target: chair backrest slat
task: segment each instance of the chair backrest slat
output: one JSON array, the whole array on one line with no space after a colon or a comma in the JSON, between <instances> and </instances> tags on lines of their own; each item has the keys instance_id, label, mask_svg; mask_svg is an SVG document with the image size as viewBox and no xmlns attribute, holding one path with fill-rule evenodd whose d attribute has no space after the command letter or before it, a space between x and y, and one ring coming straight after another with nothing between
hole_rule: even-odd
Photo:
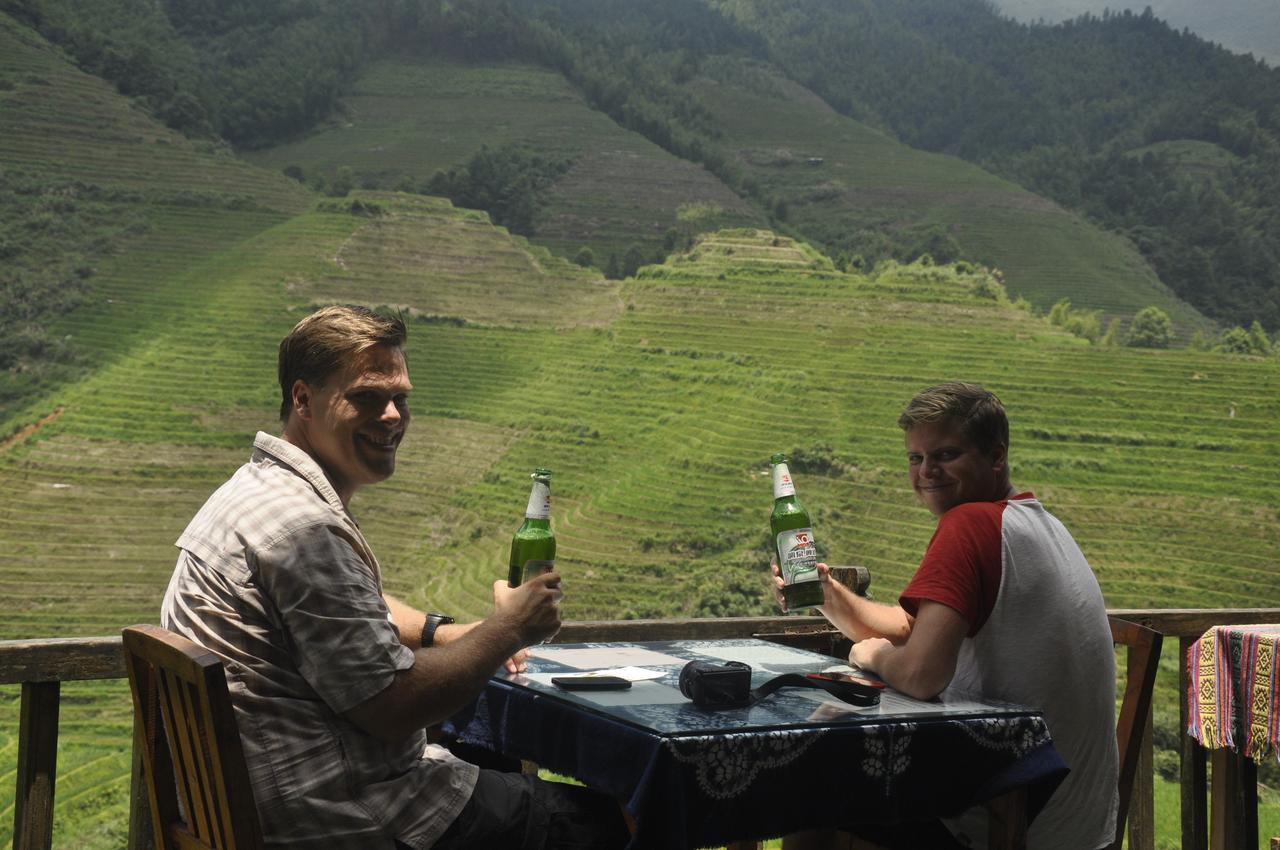
<instances>
[{"instance_id":1,"label":"chair backrest slat","mask_svg":"<svg viewBox=\"0 0 1280 850\"><path fill-rule=\"evenodd\" d=\"M220 658L182 637L154 626L144 625L124 629L125 656L139 724L138 745L142 747L145 776L152 805L154 830L158 846L167 850L261 850L264 842Z\"/></svg>"},{"instance_id":2,"label":"chair backrest slat","mask_svg":"<svg viewBox=\"0 0 1280 850\"><path fill-rule=\"evenodd\" d=\"M166 734L174 766L175 786L180 810L189 826L197 837L205 839L208 831L203 828L199 801L199 775L195 766L194 756L187 725L188 708L183 696L183 682L169 671L161 669L158 673L164 728L159 733Z\"/></svg>"}]
</instances>

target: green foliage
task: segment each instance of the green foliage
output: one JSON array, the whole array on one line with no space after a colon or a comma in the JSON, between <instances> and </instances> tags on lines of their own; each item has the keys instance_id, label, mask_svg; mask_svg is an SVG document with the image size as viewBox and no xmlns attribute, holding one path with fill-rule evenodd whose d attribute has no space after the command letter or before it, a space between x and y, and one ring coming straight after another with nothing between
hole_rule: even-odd
<instances>
[{"instance_id":1,"label":"green foliage","mask_svg":"<svg viewBox=\"0 0 1280 850\"><path fill-rule=\"evenodd\" d=\"M1050 323L1063 328L1074 335L1095 343L1102 337L1100 314L1098 310L1081 310L1073 309L1069 299L1063 298L1050 309L1047 317ZM1107 330L1110 334L1114 329L1114 325Z\"/></svg>"},{"instance_id":2,"label":"green foliage","mask_svg":"<svg viewBox=\"0 0 1280 850\"><path fill-rule=\"evenodd\" d=\"M1251 325L1248 333L1252 345L1257 354L1266 355L1272 353L1273 349L1273 342L1259 321L1255 320Z\"/></svg>"},{"instance_id":3,"label":"green foliage","mask_svg":"<svg viewBox=\"0 0 1280 850\"><path fill-rule=\"evenodd\" d=\"M357 5L330 0L265 0L252 4L209 4L193 0L171 0L153 4L117 0L88 4L65 0L7 0L5 6L21 15L51 40L69 51L81 65L115 83L121 93L140 98L166 124L189 135L217 134L239 146L258 146L299 133L327 115L387 19Z\"/></svg>"},{"instance_id":4,"label":"green foliage","mask_svg":"<svg viewBox=\"0 0 1280 850\"><path fill-rule=\"evenodd\" d=\"M1168 348L1173 338L1173 326L1168 314L1156 307L1152 306L1143 309L1136 314L1129 327L1126 338L1126 345L1135 347L1156 348Z\"/></svg>"},{"instance_id":5,"label":"green foliage","mask_svg":"<svg viewBox=\"0 0 1280 850\"><path fill-rule=\"evenodd\" d=\"M486 210L494 222L522 235L530 235L534 230L540 210L545 204L544 191L572 166L569 158L548 158L513 145L494 149L483 147L466 164L435 174L424 188L427 193L446 196L457 206Z\"/></svg>"},{"instance_id":6,"label":"green foliage","mask_svg":"<svg viewBox=\"0 0 1280 850\"><path fill-rule=\"evenodd\" d=\"M337 173L333 179L329 184L327 190L327 194L333 197L346 197L355 186L355 179L353 170L348 166L342 166L337 169Z\"/></svg>"},{"instance_id":7,"label":"green foliage","mask_svg":"<svg viewBox=\"0 0 1280 850\"><path fill-rule=\"evenodd\" d=\"M1107 323L1107 329L1099 341L1099 345L1108 348L1115 347L1120 344L1120 337L1121 321L1118 317L1114 317ZM1197 330L1196 334L1203 340L1203 333ZM1192 344L1194 348L1195 337L1193 337Z\"/></svg>"},{"instance_id":8,"label":"green foliage","mask_svg":"<svg viewBox=\"0 0 1280 850\"><path fill-rule=\"evenodd\" d=\"M1259 322L1255 321L1248 330L1238 326L1228 329L1222 333L1213 347L1216 350L1231 354L1237 354L1265 356L1273 352L1275 345Z\"/></svg>"},{"instance_id":9,"label":"green foliage","mask_svg":"<svg viewBox=\"0 0 1280 850\"><path fill-rule=\"evenodd\" d=\"M97 260L116 249L126 235L146 230L146 221L85 184L56 181L28 172L0 168L0 372L45 374L59 363L69 363L73 355L65 339L51 331L51 324L83 303L88 295ZM4 385L0 383L0 411L5 407Z\"/></svg>"},{"instance_id":10,"label":"green foliage","mask_svg":"<svg viewBox=\"0 0 1280 850\"><path fill-rule=\"evenodd\" d=\"M792 0L715 0L714 5L768 42L771 57L840 112L888 129L913 146L957 155L990 168L1132 238L1168 286L1208 315L1243 324L1255 318L1274 331L1280 324L1280 164L1280 118L1277 71L1173 29L1152 16L1129 12L1081 17L1057 26L1025 25L1001 16L996 6L983 0L886 0L874 3L816 4L799 9ZM1190 140L1221 149L1230 159L1217 158L1207 169L1190 170L1157 146ZM869 252L868 246L850 244L839 248Z\"/></svg>"},{"instance_id":11,"label":"green foliage","mask_svg":"<svg viewBox=\"0 0 1280 850\"><path fill-rule=\"evenodd\" d=\"M590 267L594 265L595 259L594 252L588 247L584 246L575 253L572 261L577 265L584 267Z\"/></svg>"},{"instance_id":12,"label":"green foliage","mask_svg":"<svg viewBox=\"0 0 1280 850\"><path fill-rule=\"evenodd\" d=\"M643 247L639 245L631 245L623 256L620 262L620 273L622 277L631 277L638 271L640 267L646 264L646 253Z\"/></svg>"},{"instance_id":13,"label":"green foliage","mask_svg":"<svg viewBox=\"0 0 1280 850\"><path fill-rule=\"evenodd\" d=\"M796 447L787 452L788 468L794 473L808 475L818 475L832 477L839 476L857 468L854 462L835 450L831 444L824 443L806 447ZM768 465L762 461L762 466Z\"/></svg>"},{"instance_id":14,"label":"green foliage","mask_svg":"<svg viewBox=\"0 0 1280 850\"><path fill-rule=\"evenodd\" d=\"M1084 210L1092 218L1130 237L1165 282L1180 296L1213 317L1243 323L1255 318L1272 327L1280 327L1280 270L1272 259L1280 249L1280 232L1274 228L1280 217L1272 191L1277 185L1271 174L1280 167L1280 145L1263 130L1257 131L1263 140L1253 153L1206 179L1203 171L1186 172L1171 155L1147 153L1139 158L1119 149L1087 156L1067 147L1041 148L1008 161L1018 178L1061 202ZM1198 130L1206 137L1221 138L1222 128L1215 125Z\"/></svg>"},{"instance_id":15,"label":"green foliage","mask_svg":"<svg viewBox=\"0 0 1280 850\"><path fill-rule=\"evenodd\" d=\"M1237 325L1223 332L1215 345L1215 350L1232 354L1253 354L1253 343L1247 331Z\"/></svg>"},{"instance_id":16,"label":"green foliage","mask_svg":"<svg viewBox=\"0 0 1280 850\"><path fill-rule=\"evenodd\" d=\"M711 202L689 202L680 205L677 209L676 217L679 222L686 223L697 223L715 219L723 213L722 207L718 204Z\"/></svg>"}]
</instances>

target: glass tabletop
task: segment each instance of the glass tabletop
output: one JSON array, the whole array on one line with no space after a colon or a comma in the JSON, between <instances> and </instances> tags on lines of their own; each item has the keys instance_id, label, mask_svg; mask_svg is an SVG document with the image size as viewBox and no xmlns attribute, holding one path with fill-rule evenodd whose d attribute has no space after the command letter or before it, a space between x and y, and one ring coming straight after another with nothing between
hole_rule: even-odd
<instances>
[{"instance_id":1,"label":"glass tabletop","mask_svg":"<svg viewBox=\"0 0 1280 850\"><path fill-rule=\"evenodd\" d=\"M885 687L879 705L867 707L852 706L818 689L785 687L752 706L735 709L704 709L696 706L680 693L678 682L681 669L689 660L740 661L752 667L752 688L780 674L851 670L848 666L829 656L755 639L731 639L541 645L534 648L525 674L498 673L494 679L543 697L549 697L665 737L731 733L737 731L876 724L974 718L996 718L1036 713L1025 707L956 695L922 702ZM633 681L628 690L593 691L567 691L552 684L551 678L589 672L611 672Z\"/></svg>"}]
</instances>

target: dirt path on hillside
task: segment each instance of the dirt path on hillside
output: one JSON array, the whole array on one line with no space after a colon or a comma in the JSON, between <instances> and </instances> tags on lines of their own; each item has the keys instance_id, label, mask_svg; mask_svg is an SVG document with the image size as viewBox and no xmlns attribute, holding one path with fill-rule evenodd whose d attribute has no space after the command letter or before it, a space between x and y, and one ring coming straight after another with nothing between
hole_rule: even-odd
<instances>
[{"instance_id":1,"label":"dirt path on hillside","mask_svg":"<svg viewBox=\"0 0 1280 850\"><path fill-rule=\"evenodd\" d=\"M0 451L4 451L25 439L43 427L57 420L65 412L65 407L59 406L54 411L37 421L20 429L0 443Z\"/></svg>"}]
</instances>

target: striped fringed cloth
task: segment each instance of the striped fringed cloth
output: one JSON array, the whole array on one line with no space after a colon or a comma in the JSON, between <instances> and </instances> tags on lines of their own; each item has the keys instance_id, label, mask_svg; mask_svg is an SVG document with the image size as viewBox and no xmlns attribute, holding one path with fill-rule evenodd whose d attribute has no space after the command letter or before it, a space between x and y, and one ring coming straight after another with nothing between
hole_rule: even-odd
<instances>
[{"instance_id":1,"label":"striped fringed cloth","mask_svg":"<svg viewBox=\"0 0 1280 850\"><path fill-rule=\"evenodd\" d=\"M1214 626L1192 645L1187 658L1191 686L1187 695L1190 721L1187 733L1208 748L1232 748L1257 761L1274 751L1280 759L1277 739L1280 734L1280 700L1275 659L1280 638L1280 624Z\"/></svg>"}]
</instances>

